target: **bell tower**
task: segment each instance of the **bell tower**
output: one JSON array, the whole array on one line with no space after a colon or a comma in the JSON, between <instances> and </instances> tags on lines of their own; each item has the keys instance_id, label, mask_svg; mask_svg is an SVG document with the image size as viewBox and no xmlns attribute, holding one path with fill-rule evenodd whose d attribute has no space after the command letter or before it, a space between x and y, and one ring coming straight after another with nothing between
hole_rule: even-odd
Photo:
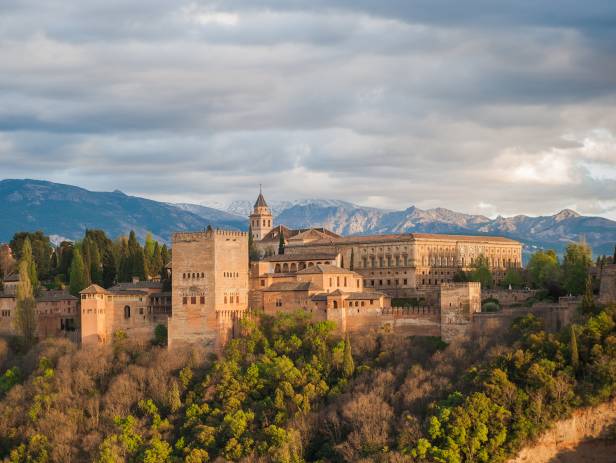
<instances>
[{"instance_id":1,"label":"bell tower","mask_svg":"<svg viewBox=\"0 0 616 463\"><path fill-rule=\"evenodd\" d=\"M250 225L252 232L253 238L256 242L262 240L267 233L273 228L273 218L270 210L262 194L261 185L259 195L254 205L253 213L250 216Z\"/></svg>"}]
</instances>

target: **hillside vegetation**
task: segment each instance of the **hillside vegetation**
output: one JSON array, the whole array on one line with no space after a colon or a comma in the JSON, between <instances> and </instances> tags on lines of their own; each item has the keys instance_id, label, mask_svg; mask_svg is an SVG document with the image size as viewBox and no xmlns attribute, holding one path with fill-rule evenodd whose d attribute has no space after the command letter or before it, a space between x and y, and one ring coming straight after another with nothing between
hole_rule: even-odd
<instances>
[{"instance_id":1,"label":"hillside vegetation","mask_svg":"<svg viewBox=\"0 0 616 463\"><path fill-rule=\"evenodd\" d=\"M178 352L134 343L119 336L110 347L95 350L81 349L61 339L41 342L25 355L17 355L4 343L0 349L0 457L6 462L199 462L232 460L288 462L319 461L500 462L537 436L553 421L566 416L576 407L609 400L616 386L616 333L613 307L583 316L575 326L557 334L545 333L533 317L519 319L511 333L511 343L447 346L435 338L397 338L383 335L357 336L351 340L339 338L330 323L312 323L301 313L264 319L247 327L247 336L232 341L219 360L197 348Z\"/></svg>"}]
</instances>

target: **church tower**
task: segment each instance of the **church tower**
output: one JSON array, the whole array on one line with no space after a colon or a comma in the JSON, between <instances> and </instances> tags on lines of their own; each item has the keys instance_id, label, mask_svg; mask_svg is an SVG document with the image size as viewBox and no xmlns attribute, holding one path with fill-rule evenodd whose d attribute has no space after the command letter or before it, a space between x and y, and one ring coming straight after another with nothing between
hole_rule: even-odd
<instances>
[{"instance_id":1,"label":"church tower","mask_svg":"<svg viewBox=\"0 0 616 463\"><path fill-rule=\"evenodd\" d=\"M262 240L265 236L273 227L272 225L273 219L271 212L262 194L261 187L260 192L254 206L253 212L250 216L250 222L253 238L256 242Z\"/></svg>"}]
</instances>

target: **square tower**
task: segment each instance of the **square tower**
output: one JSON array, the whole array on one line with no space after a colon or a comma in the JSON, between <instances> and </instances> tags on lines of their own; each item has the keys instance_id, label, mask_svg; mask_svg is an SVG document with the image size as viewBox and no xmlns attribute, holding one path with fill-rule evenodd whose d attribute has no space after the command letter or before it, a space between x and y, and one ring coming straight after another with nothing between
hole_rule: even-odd
<instances>
[{"instance_id":1,"label":"square tower","mask_svg":"<svg viewBox=\"0 0 616 463\"><path fill-rule=\"evenodd\" d=\"M238 334L238 322L244 315L248 306L249 274L248 251L248 234L244 232L210 229L206 231L193 233L175 233L172 237L172 316L169 320L168 347L189 343L203 343L218 351L230 338Z\"/></svg>"},{"instance_id":2,"label":"square tower","mask_svg":"<svg viewBox=\"0 0 616 463\"><path fill-rule=\"evenodd\" d=\"M477 282L465 282L463 283L441 283L440 288L441 330L441 337L444 341L449 342L459 339L463 339L469 336L472 320L475 313L481 312L481 284Z\"/></svg>"}]
</instances>

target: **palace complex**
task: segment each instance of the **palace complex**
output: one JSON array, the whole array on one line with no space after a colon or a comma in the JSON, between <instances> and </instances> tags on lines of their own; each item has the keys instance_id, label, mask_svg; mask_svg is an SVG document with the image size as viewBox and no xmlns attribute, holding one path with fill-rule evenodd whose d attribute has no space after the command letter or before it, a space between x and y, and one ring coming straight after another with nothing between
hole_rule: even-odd
<instances>
[{"instance_id":1,"label":"palace complex","mask_svg":"<svg viewBox=\"0 0 616 463\"><path fill-rule=\"evenodd\" d=\"M315 320L332 320L341 332L376 331L414 335L440 336L447 341L497 331L522 312L506 308L532 295L529 291L494 290L489 295L503 301L504 310L496 314L481 313L482 291L479 283L457 283L456 274L472 270L480 257L488 263L496 286L501 282L508 270L522 266L522 244L504 237L451 235L416 233L344 237L323 228L291 229L281 224L277 225L261 191L249 216L250 232L207 229L199 232L180 232L172 235L172 261L168 268L170 291L164 291L161 281L136 281L118 284L108 289L93 284L81 291L79 299L61 291L41 292L36 305L39 337L64 336L87 345L106 344L119 332L129 337L150 340L157 324L168 327L168 346L173 347L191 343L203 343L218 351L232 337L240 335L240 320L261 313L268 314L304 310ZM4 279L4 292L0 294L0 335L15 334L15 290L20 280L13 276ZM573 301L565 300L553 307L533 306L533 311L556 329L570 318ZM605 294L616 297L616 271L605 270ZM249 255L258 257L249 263Z\"/></svg>"}]
</instances>

